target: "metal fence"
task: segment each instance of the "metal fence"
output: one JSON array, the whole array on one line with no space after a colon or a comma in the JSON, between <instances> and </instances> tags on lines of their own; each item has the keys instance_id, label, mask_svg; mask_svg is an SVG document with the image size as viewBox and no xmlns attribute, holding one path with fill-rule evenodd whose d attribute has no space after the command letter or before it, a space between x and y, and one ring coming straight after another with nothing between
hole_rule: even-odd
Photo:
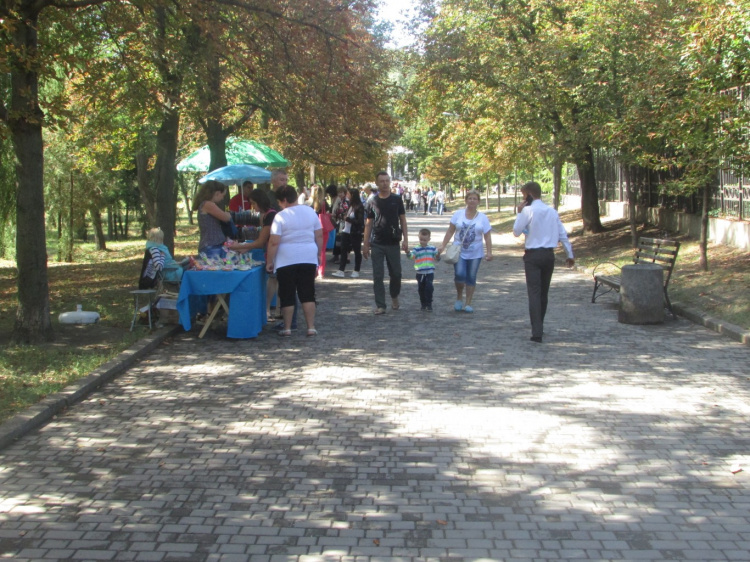
<instances>
[{"instance_id":1,"label":"metal fence","mask_svg":"<svg viewBox=\"0 0 750 562\"><path fill-rule=\"evenodd\" d=\"M681 196L667 194L667 183L680 179L680 170L656 171L638 167L625 167L619 162L617 153L611 150L600 149L594 151L595 174L600 200L609 201L627 201L627 177L638 192L639 205L658 206L691 213L700 213L702 205L701 195ZM738 166L736 161L728 160L725 169L717 174L717 187L711 199L709 213L717 216L741 220L750 220L750 171L746 176L744 166ZM732 118L738 113L750 111L750 84L725 90L720 94L737 99L744 108L722 113L722 123ZM580 183L576 168L570 165L567 180L567 193L580 196ZM750 138L750 130L743 130L742 135L746 139Z\"/></svg>"},{"instance_id":2,"label":"metal fence","mask_svg":"<svg viewBox=\"0 0 750 562\"><path fill-rule=\"evenodd\" d=\"M698 193L688 196L668 194L665 187L668 182L679 179L679 170L659 172L636 166L626 167L619 163L615 152L606 150L596 150L594 154L595 172L600 201L627 201L626 183L629 175L631 185L638 191L638 205L665 207L672 210L699 214L702 209L702 200ZM727 171L722 171L719 175L717 189L711 199L710 213L722 217L740 220L750 220L750 178ZM567 194L580 196L580 181L575 166L569 166L567 177Z\"/></svg>"},{"instance_id":3,"label":"metal fence","mask_svg":"<svg viewBox=\"0 0 750 562\"><path fill-rule=\"evenodd\" d=\"M750 178L739 176L735 176L730 172L724 171L719 174L719 187L712 200L711 210L720 216L742 220L750 220Z\"/></svg>"}]
</instances>

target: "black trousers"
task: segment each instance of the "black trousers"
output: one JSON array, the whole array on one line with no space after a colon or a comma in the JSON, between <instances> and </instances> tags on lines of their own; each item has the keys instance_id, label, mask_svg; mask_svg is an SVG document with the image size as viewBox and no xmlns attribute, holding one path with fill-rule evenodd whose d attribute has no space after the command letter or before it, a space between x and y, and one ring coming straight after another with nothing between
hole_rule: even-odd
<instances>
[{"instance_id":1,"label":"black trousers","mask_svg":"<svg viewBox=\"0 0 750 562\"><path fill-rule=\"evenodd\" d=\"M346 267L349 262L349 252L353 251L355 256L354 265L354 271L360 272L362 260L361 246L362 244L363 234L340 233L341 239L341 257L339 270L344 272Z\"/></svg>"},{"instance_id":2,"label":"black trousers","mask_svg":"<svg viewBox=\"0 0 750 562\"><path fill-rule=\"evenodd\" d=\"M529 311L532 329L532 337L543 337L543 325L548 303L548 294L555 263L554 249L544 248L526 250L523 258L529 303Z\"/></svg>"}]
</instances>

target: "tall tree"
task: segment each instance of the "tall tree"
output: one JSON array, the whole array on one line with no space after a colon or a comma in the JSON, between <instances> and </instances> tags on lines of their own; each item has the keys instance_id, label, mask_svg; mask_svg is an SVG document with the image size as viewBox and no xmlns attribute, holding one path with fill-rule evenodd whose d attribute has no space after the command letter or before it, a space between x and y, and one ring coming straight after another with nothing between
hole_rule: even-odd
<instances>
[{"instance_id":1,"label":"tall tree","mask_svg":"<svg viewBox=\"0 0 750 562\"><path fill-rule=\"evenodd\" d=\"M67 11L75 11L87 6L103 3L108 0L3 0L0 4L0 72L10 73L10 103L0 100L0 118L7 126L10 132L16 159L17 188L16 193L16 211L17 229L16 258L18 270L18 304L13 340L22 344L35 343L52 340L53 332L50 317L46 243L44 226L43 141L42 133L45 116L40 106L39 85L40 74L50 61L40 53L39 37L42 13L51 8Z\"/></svg>"},{"instance_id":2,"label":"tall tree","mask_svg":"<svg viewBox=\"0 0 750 562\"><path fill-rule=\"evenodd\" d=\"M585 41L585 2L517 0L491 4L477 0L450 0L444 4L428 30L421 80L423 87L440 93L438 110L461 113L463 119L475 123L485 118L495 122L498 130L494 138L517 138L523 142L502 143L497 147L524 146L532 152L526 159L542 158L560 170L564 161L576 163L581 181L582 209L585 230L595 232L602 228L599 216L598 196L592 152L597 121L598 98L594 93L597 87L588 68L590 44Z\"/></svg>"},{"instance_id":3,"label":"tall tree","mask_svg":"<svg viewBox=\"0 0 750 562\"><path fill-rule=\"evenodd\" d=\"M225 164L224 148L226 137L245 129L271 140L292 160L325 168L350 167L384 149L385 142L393 138L394 122L386 110L391 94L382 76L386 73L382 45L367 29L368 15L372 8L371 0L351 0L344 3L316 0L310 2L254 3L221 1L231 9L220 7L207 13L196 69L190 80L196 102L192 104L190 114L206 134L211 152L211 168Z\"/></svg>"}]
</instances>

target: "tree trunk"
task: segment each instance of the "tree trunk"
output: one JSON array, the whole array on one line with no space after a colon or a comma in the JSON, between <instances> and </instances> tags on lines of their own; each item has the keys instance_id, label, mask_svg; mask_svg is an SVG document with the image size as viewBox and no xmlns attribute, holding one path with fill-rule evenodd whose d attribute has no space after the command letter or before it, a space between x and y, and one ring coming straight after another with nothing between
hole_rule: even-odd
<instances>
[{"instance_id":1,"label":"tree trunk","mask_svg":"<svg viewBox=\"0 0 750 562\"><path fill-rule=\"evenodd\" d=\"M221 122L214 119L209 119L207 125L207 139L211 157L210 158L209 171L226 166L227 165L226 148L226 140L228 135L225 131Z\"/></svg>"},{"instance_id":2,"label":"tree trunk","mask_svg":"<svg viewBox=\"0 0 750 562\"><path fill-rule=\"evenodd\" d=\"M80 239L85 243L88 243L87 231L86 214L86 210L79 212L78 219L76 222L76 237Z\"/></svg>"},{"instance_id":3,"label":"tree trunk","mask_svg":"<svg viewBox=\"0 0 750 562\"><path fill-rule=\"evenodd\" d=\"M581 206L584 232L597 233L604 231L600 220L598 191L596 181L592 147L586 147L584 159L576 164L579 176L581 187Z\"/></svg>"},{"instance_id":4,"label":"tree trunk","mask_svg":"<svg viewBox=\"0 0 750 562\"><path fill-rule=\"evenodd\" d=\"M184 190L182 193L183 200L188 218L189 225L194 225L193 212L191 205L191 200L188 193Z\"/></svg>"},{"instance_id":5,"label":"tree trunk","mask_svg":"<svg viewBox=\"0 0 750 562\"><path fill-rule=\"evenodd\" d=\"M498 213L501 212L501 206L502 204L501 199L503 191L501 187L501 179L499 175L498 174L497 181L497 195Z\"/></svg>"},{"instance_id":6,"label":"tree trunk","mask_svg":"<svg viewBox=\"0 0 750 562\"><path fill-rule=\"evenodd\" d=\"M44 225L43 142L42 127L44 115L38 104L38 72L34 62L37 56L38 38L37 34L38 12L26 4L18 7L20 17L8 27L12 34L13 47L19 55L11 57L11 102L6 121L10 131L17 160L16 212L17 220L16 245L16 260L18 271L18 304L12 341L18 344L34 344L53 340L54 336L50 316L46 239Z\"/></svg>"},{"instance_id":7,"label":"tree trunk","mask_svg":"<svg viewBox=\"0 0 750 562\"><path fill-rule=\"evenodd\" d=\"M106 251L106 242L100 210L96 205L91 205L89 211L91 217L96 247L100 251Z\"/></svg>"},{"instance_id":8,"label":"tree trunk","mask_svg":"<svg viewBox=\"0 0 750 562\"><path fill-rule=\"evenodd\" d=\"M299 168L296 173L294 177L295 177L295 180L297 187L305 185L305 169L303 168Z\"/></svg>"},{"instance_id":9,"label":"tree trunk","mask_svg":"<svg viewBox=\"0 0 750 562\"><path fill-rule=\"evenodd\" d=\"M703 202L701 216L701 226L699 246L700 251L699 260L699 264L702 271L706 272L709 270L708 263L708 237L709 215L709 210L711 186L707 184L703 190Z\"/></svg>"},{"instance_id":10,"label":"tree trunk","mask_svg":"<svg viewBox=\"0 0 750 562\"><path fill-rule=\"evenodd\" d=\"M180 116L177 109L169 109L164 112L161 125L157 133L157 156L154 171L156 202L156 225L160 227L164 234L164 243L174 256L174 238L176 206L175 179Z\"/></svg>"},{"instance_id":11,"label":"tree trunk","mask_svg":"<svg viewBox=\"0 0 750 562\"><path fill-rule=\"evenodd\" d=\"M562 173L563 163L558 162L553 165L552 171L553 173L553 205L555 210L559 209L561 193L562 177Z\"/></svg>"},{"instance_id":12,"label":"tree trunk","mask_svg":"<svg viewBox=\"0 0 750 562\"><path fill-rule=\"evenodd\" d=\"M115 206L116 205L112 204L107 207L107 237L111 240L116 240L117 238L116 234L114 231L114 220L113 218L114 214Z\"/></svg>"},{"instance_id":13,"label":"tree trunk","mask_svg":"<svg viewBox=\"0 0 750 562\"><path fill-rule=\"evenodd\" d=\"M157 225L156 208L156 202L153 194L150 180L152 175L148 169L148 165L151 155L144 150L140 150L135 154L137 183L140 197L146 217L148 228Z\"/></svg>"},{"instance_id":14,"label":"tree trunk","mask_svg":"<svg viewBox=\"0 0 750 562\"><path fill-rule=\"evenodd\" d=\"M637 216L636 210L638 189L637 182L632 181L631 166L624 166L627 201L628 201L628 216L631 234L631 239L632 247L636 249L638 242L637 224L636 220Z\"/></svg>"}]
</instances>

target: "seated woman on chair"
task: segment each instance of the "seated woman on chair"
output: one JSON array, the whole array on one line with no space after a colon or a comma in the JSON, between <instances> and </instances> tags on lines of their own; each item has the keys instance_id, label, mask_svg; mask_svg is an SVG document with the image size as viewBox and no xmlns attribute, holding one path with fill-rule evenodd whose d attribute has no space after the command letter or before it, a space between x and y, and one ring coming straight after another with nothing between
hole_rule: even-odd
<instances>
[{"instance_id":1,"label":"seated woman on chair","mask_svg":"<svg viewBox=\"0 0 750 562\"><path fill-rule=\"evenodd\" d=\"M182 277L184 269L189 263L189 257L178 263L172 257L168 249L163 243L164 235L161 229L157 227L148 231L147 236L146 249L139 284L139 289L148 289L157 286L157 275L159 271L163 271L163 281L173 283L179 283Z\"/></svg>"}]
</instances>

